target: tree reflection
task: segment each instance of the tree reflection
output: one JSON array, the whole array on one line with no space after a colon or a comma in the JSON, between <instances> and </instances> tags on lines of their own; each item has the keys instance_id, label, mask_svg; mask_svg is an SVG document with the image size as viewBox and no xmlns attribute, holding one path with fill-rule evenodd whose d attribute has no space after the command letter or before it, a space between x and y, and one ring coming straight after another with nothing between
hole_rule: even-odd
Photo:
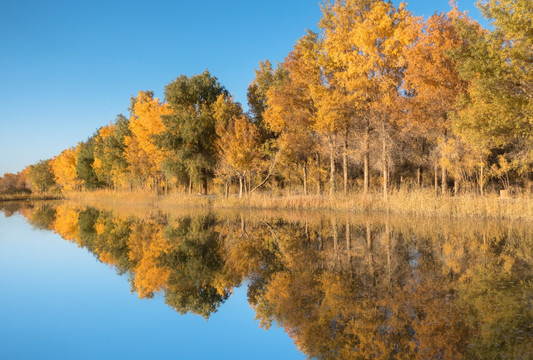
<instances>
[{"instance_id":1,"label":"tree reflection","mask_svg":"<svg viewBox=\"0 0 533 360\"><path fill-rule=\"evenodd\" d=\"M246 280L249 300L262 327L268 328L274 324L284 327L300 349L310 357L326 359L469 359L530 358L532 354L533 314L531 302L533 286L532 268L533 228L524 224L507 224L484 222L438 221L434 219L401 219L392 217L304 215L282 216L278 214L216 214L207 210L196 214L171 214L152 209L141 216L137 216L63 204L56 206L35 204L14 210L12 205L3 211L9 215L18 210L36 228L53 230L67 240L87 249L102 262L113 266L119 274L129 273L132 290L142 298L150 298L156 293L163 293L166 303L180 313L195 313L207 318L220 307L236 287Z\"/></svg>"}]
</instances>

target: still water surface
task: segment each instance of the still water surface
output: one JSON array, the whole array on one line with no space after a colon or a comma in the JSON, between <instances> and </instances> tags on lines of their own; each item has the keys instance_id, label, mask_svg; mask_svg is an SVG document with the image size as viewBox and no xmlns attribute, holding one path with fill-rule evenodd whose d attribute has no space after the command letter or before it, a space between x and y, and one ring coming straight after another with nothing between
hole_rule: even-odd
<instances>
[{"instance_id":1,"label":"still water surface","mask_svg":"<svg viewBox=\"0 0 533 360\"><path fill-rule=\"evenodd\" d=\"M421 219L345 214L252 212L222 212L147 208L129 209L105 209L66 203L1 204L0 227L0 359L162 358L175 359L305 359L529 359L533 357L533 225L522 223Z\"/></svg>"}]
</instances>

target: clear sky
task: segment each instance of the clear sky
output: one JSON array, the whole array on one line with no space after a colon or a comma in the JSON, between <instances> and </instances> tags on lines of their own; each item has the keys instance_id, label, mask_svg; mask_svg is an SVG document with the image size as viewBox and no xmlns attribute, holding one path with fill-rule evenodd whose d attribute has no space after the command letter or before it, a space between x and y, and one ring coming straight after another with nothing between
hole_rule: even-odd
<instances>
[{"instance_id":1,"label":"clear sky","mask_svg":"<svg viewBox=\"0 0 533 360\"><path fill-rule=\"evenodd\" d=\"M166 1L108 0L75 1L71 0L0 0L0 174L20 171L27 165L52 157L84 140L98 128L111 122L119 112L126 115L130 97L140 90L152 90L162 99L164 86L181 74L194 75L208 69L241 103L246 104L246 88L254 76L254 70L261 60L282 61L306 29L316 30L321 14L318 0L212 0L194 1L170 0ZM449 10L448 0L412 0L407 7L417 15L429 16L436 11ZM481 19L474 0L458 0L460 10L467 10L474 19Z\"/></svg>"}]
</instances>

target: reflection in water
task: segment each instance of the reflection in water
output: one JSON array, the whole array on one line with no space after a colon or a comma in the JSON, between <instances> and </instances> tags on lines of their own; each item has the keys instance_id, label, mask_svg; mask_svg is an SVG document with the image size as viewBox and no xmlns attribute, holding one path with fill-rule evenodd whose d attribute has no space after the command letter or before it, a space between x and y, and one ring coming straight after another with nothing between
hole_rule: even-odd
<instances>
[{"instance_id":1,"label":"reflection in water","mask_svg":"<svg viewBox=\"0 0 533 360\"><path fill-rule=\"evenodd\" d=\"M424 220L377 216L249 213L245 214L201 212L180 214L149 210L138 216L63 203L58 205L2 205L7 216L20 211L35 228L51 230L93 253L101 262L112 265L119 274L129 274L132 290L142 298L150 298L156 293L163 293L167 304L180 313L195 313L208 318L231 294L233 289L247 279L249 302L254 308L261 325L268 328L273 322L285 328L300 349L310 357L329 359L502 359L528 359L532 357L533 313L532 297L533 227L520 224Z\"/></svg>"}]
</instances>

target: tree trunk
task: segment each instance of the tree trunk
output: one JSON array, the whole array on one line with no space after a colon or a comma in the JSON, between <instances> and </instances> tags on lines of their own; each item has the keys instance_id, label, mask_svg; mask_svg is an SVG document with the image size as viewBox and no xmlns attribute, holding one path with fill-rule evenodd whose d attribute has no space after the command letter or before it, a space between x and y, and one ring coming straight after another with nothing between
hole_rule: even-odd
<instances>
[{"instance_id":1,"label":"tree trunk","mask_svg":"<svg viewBox=\"0 0 533 360\"><path fill-rule=\"evenodd\" d=\"M243 176L239 174L239 198L242 198L243 194Z\"/></svg>"},{"instance_id":2,"label":"tree trunk","mask_svg":"<svg viewBox=\"0 0 533 360\"><path fill-rule=\"evenodd\" d=\"M367 128L364 133L363 142L363 151L364 173L364 186L363 191L365 195L368 194L369 188L369 134L369 128L367 125Z\"/></svg>"},{"instance_id":3,"label":"tree trunk","mask_svg":"<svg viewBox=\"0 0 533 360\"><path fill-rule=\"evenodd\" d=\"M434 181L435 195L438 195L438 163L439 162L435 161L434 168Z\"/></svg>"},{"instance_id":4,"label":"tree trunk","mask_svg":"<svg viewBox=\"0 0 533 360\"><path fill-rule=\"evenodd\" d=\"M347 133L346 133L344 138L343 145L343 169L344 189L344 195L346 196L348 192L348 171L347 150Z\"/></svg>"},{"instance_id":5,"label":"tree trunk","mask_svg":"<svg viewBox=\"0 0 533 360\"><path fill-rule=\"evenodd\" d=\"M459 181L456 176L454 179L454 195L457 196L459 191Z\"/></svg>"},{"instance_id":6,"label":"tree trunk","mask_svg":"<svg viewBox=\"0 0 533 360\"><path fill-rule=\"evenodd\" d=\"M321 195L321 168L320 170L321 164L320 157L320 153L317 153L317 195Z\"/></svg>"},{"instance_id":7,"label":"tree trunk","mask_svg":"<svg viewBox=\"0 0 533 360\"><path fill-rule=\"evenodd\" d=\"M334 155L335 147L333 141L330 141L330 192L330 196L333 196L335 192L335 153Z\"/></svg>"},{"instance_id":8,"label":"tree trunk","mask_svg":"<svg viewBox=\"0 0 533 360\"><path fill-rule=\"evenodd\" d=\"M441 169L442 193L444 195L448 194L447 193L447 173L445 168L443 166Z\"/></svg>"},{"instance_id":9,"label":"tree trunk","mask_svg":"<svg viewBox=\"0 0 533 360\"><path fill-rule=\"evenodd\" d=\"M189 177L189 195L192 195L192 178Z\"/></svg>"},{"instance_id":10,"label":"tree trunk","mask_svg":"<svg viewBox=\"0 0 533 360\"><path fill-rule=\"evenodd\" d=\"M229 193L229 181L226 181L225 184L225 199L228 199Z\"/></svg>"},{"instance_id":11,"label":"tree trunk","mask_svg":"<svg viewBox=\"0 0 533 360\"><path fill-rule=\"evenodd\" d=\"M480 168L480 176L479 181L480 193L482 197L484 194L484 165L485 164L481 163Z\"/></svg>"},{"instance_id":12,"label":"tree trunk","mask_svg":"<svg viewBox=\"0 0 533 360\"><path fill-rule=\"evenodd\" d=\"M332 221L332 227L334 247L334 252L337 253L338 247L338 238L337 223L335 218L333 218Z\"/></svg>"},{"instance_id":13,"label":"tree trunk","mask_svg":"<svg viewBox=\"0 0 533 360\"><path fill-rule=\"evenodd\" d=\"M421 168L420 165L417 169L417 185L419 189L421 186Z\"/></svg>"},{"instance_id":14,"label":"tree trunk","mask_svg":"<svg viewBox=\"0 0 533 360\"><path fill-rule=\"evenodd\" d=\"M206 195L208 194L208 181L207 177L204 177L203 182L203 194Z\"/></svg>"},{"instance_id":15,"label":"tree trunk","mask_svg":"<svg viewBox=\"0 0 533 360\"><path fill-rule=\"evenodd\" d=\"M386 137L384 132L385 128L384 124L383 126L382 143L382 161L383 183L383 196L386 201L388 197L388 181L389 181L388 177L387 156L387 150Z\"/></svg>"},{"instance_id":16,"label":"tree trunk","mask_svg":"<svg viewBox=\"0 0 533 360\"><path fill-rule=\"evenodd\" d=\"M307 164L305 161L303 164L303 170L302 168L303 174L303 194L306 195L307 195Z\"/></svg>"}]
</instances>

